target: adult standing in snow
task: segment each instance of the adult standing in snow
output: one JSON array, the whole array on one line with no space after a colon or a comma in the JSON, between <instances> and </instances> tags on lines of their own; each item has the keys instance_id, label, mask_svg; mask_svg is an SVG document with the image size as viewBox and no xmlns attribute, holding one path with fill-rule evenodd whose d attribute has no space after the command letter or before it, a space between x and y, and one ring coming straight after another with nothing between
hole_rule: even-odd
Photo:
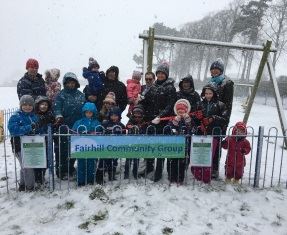
<instances>
[{"instance_id":1,"label":"adult standing in snow","mask_svg":"<svg viewBox=\"0 0 287 235\"><path fill-rule=\"evenodd\" d=\"M56 98L54 109L56 120L56 125L67 125L69 129L72 129L74 123L78 120L82 118L82 107L85 101L85 97L83 93L77 89L81 86L80 85L76 76L74 73L69 72L64 75L63 80L63 87L64 87ZM68 163L69 150L68 147L69 146L68 142L69 140L67 136L60 136L60 143L55 143L56 170L57 177L64 179L69 177L68 171L70 175L75 172L74 165L75 159L70 159ZM65 132L69 131L66 128L60 127L60 134L68 134ZM59 144L60 146L60 150L61 152L59 157Z\"/></svg>"},{"instance_id":2,"label":"adult standing in snow","mask_svg":"<svg viewBox=\"0 0 287 235\"><path fill-rule=\"evenodd\" d=\"M151 122L156 128L157 134L164 134L164 128L168 123L168 121L161 121L160 118L170 116L173 114L173 108L176 98L176 90L174 86L174 80L169 77L169 68L168 64L164 63L159 65L156 71L156 76L157 78L154 85L146 95L144 101L146 102L142 102L144 109L148 110L147 113L153 118ZM164 164L164 158L158 158L157 161L156 169L154 177L155 182L159 181L162 177L162 173ZM149 161L151 162L147 162L147 173L153 169L153 162ZM148 102L149 99L152 103Z\"/></svg>"},{"instance_id":3,"label":"adult standing in snow","mask_svg":"<svg viewBox=\"0 0 287 235\"><path fill-rule=\"evenodd\" d=\"M218 100L222 102L226 105L228 112L228 119L227 126L231 115L233 98L234 88L234 82L223 74L224 72L224 64L223 59L219 58L211 64L210 70L211 74L211 78L209 82L208 83L213 85L217 89L218 99ZM224 135L226 133L226 129L222 131L224 132Z\"/></svg>"},{"instance_id":4,"label":"adult standing in snow","mask_svg":"<svg viewBox=\"0 0 287 235\"><path fill-rule=\"evenodd\" d=\"M102 107L103 101L103 100L109 92L113 92L115 94L116 102L116 103L119 107L122 113L124 111L126 107L128 102L126 88L125 84L119 80L118 75L119 77L119 68L116 66L111 66L106 72L106 76L104 79L104 88L102 94L100 103L100 107Z\"/></svg>"},{"instance_id":5,"label":"adult standing in snow","mask_svg":"<svg viewBox=\"0 0 287 235\"><path fill-rule=\"evenodd\" d=\"M35 59L29 58L26 63L26 68L27 72L24 75L19 81L17 85L17 92L19 100L24 95L31 95L34 99L35 100L37 96L41 95L42 96L46 96L46 93L45 82L42 77L42 75L38 73L39 65L38 61Z\"/></svg>"},{"instance_id":6,"label":"adult standing in snow","mask_svg":"<svg viewBox=\"0 0 287 235\"><path fill-rule=\"evenodd\" d=\"M210 68L211 76L209 83L210 84L214 86L218 95L218 100L222 102L226 105L227 111L227 120L226 124L222 129L222 135L226 134L227 127L229 123L232 109L233 96L234 90L234 82L228 78L223 74L224 72L224 63L222 59L218 58L217 60L212 63ZM218 145L215 151L216 153L215 157L213 160L212 174L212 178L218 178L219 172L218 173L221 153L221 150Z\"/></svg>"}]
</instances>

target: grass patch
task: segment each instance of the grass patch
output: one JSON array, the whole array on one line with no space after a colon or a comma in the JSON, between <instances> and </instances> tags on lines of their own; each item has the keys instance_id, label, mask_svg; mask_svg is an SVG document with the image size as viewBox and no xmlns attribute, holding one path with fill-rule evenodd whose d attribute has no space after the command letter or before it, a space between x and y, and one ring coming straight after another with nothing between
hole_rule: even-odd
<instances>
[{"instance_id":1,"label":"grass patch","mask_svg":"<svg viewBox=\"0 0 287 235\"><path fill-rule=\"evenodd\" d=\"M69 210L73 208L74 208L75 202L73 201L66 201L64 204L60 205L57 206L58 209L64 209Z\"/></svg>"},{"instance_id":2,"label":"grass patch","mask_svg":"<svg viewBox=\"0 0 287 235\"><path fill-rule=\"evenodd\" d=\"M108 195L105 192L101 187L97 187L90 193L89 198L92 200L97 199L103 201L103 202L107 202L109 199Z\"/></svg>"}]
</instances>

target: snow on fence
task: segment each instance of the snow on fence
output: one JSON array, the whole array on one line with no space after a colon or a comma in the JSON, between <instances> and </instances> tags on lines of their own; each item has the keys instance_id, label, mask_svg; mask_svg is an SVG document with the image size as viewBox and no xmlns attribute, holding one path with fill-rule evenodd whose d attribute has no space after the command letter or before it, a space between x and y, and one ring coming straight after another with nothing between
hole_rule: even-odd
<instances>
[{"instance_id":1,"label":"snow on fence","mask_svg":"<svg viewBox=\"0 0 287 235\"><path fill-rule=\"evenodd\" d=\"M246 165L244 169L244 174L239 183L246 186L262 188L269 187L287 187L287 151L283 141L284 136L278 136L278 129L274 127L264 132L264 128L260 127L257 134L253 127L248 127L248 133L246 137L249 141L251 145L251 151L246 157ZM74 166L75 159L71 156L70 148L72 136L81 136L68 130L66 126L61 126L57 134L53 134L49 128L49 134L45 136L47 147L47 164L48 168L43 176L46 183L38 187L43 190L68 190L78 187L77 177L75 177L75 173L70 171L72 165L77 168L77 160ZM148 160L136 153L133 159L135 159L134 164L138 163L138 169L127 177L124 174L126 159L122 156L115 155L106 157L104 159L119 158L115 173L115 179L109 179L108 174L105 174L106 168L102 177L103 184L115 184L119 185L131 182L141 184L145 184L154 180L154 174L146 171L146 164ZM13 192L18 191L19 179L19 163L11 150L10 136L6 136L5 141L0 146L3 154L1 160L1 172L0 191ZM202 184L202 182L195 180L191 172L189 151L185 151L185 156L184 160L186 164L184 171L184 181L180 183L178 177L175 183L183 185L194 184L192 185ZM60 169L56 169L55 153L58 152L60 157L59 161L61 162L61 157L65 157L61 149L62 141L66 141L69 150L67 158L68 170L67 175L63 174ZM117 135L122 140L131 137L141 143L141 138L146 137L157 137L162 138L165 136L150 132L156 129L150 125L148 135L130 135L125 134ZM225 174L224 164L226 159L227 150L222 150L219 173L219 180L224 182ZM167 166L164 165L163 175L160 181L162 183L170 184L167 172ZM190 148L190 140L196 137L182 134L181 136L186 140L185 148ZM92 135L84 135L95 137L96 139L105 136L104 131L101 126L101 131L96 130L96 134ZM93 160L95 173L98 168L99 170L101 160L98 158ZM221 144L226 135L213 135L212 138L220 139L219 144L221 150ZM88 158L82 158L87 169L91 161L87 161ZM227 132L227 136L231 136L231 126ZM85 173L85 185L87 182L87 170ZM169 131L171 127L167 126L164 130ZM94 174L95 179L92 184L96 184L96 174ZM213 178L209 184L212 186L214 181ZM112 160L111 167L115 166ZM162 157L172 159L163 155ZM155 162L154 170L157 167ZM108 138L112 139L110 135Z\"/></svg>"}]
</instances>

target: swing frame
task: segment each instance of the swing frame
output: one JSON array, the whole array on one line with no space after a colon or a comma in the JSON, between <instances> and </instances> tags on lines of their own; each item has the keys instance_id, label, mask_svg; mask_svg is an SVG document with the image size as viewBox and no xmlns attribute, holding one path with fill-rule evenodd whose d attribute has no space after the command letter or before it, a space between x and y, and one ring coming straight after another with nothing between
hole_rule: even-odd
<instances>
[{"instance_id":1,"label":"swing frame","mask_svg":"<svg viewBox=\"0 0 287 235\"><path fill-rule=\"evenodd\" d=\"M276 105L279 118L281 126L282 132L285 137L284 140L286 148L287 146L287 123L283 108L281 97L279 91L278 84L275 75L275 71L271 59L270 52L277 53L277 49L271 47L272 42L268 40L266 42L264 45L253 45L236 43L216 41L198 39L177 37L172 36L160 35L155 35L155 30L151 26L148 31L144 31L144 34L139 34L139 38L143 40L143 74L148 71L152 71L154 41L166 41L172 43L181 43L202 45L236 49L241 50L246 50L261 51L263 52L256 76L251 94L247 104L245 114L243 120L246 124L247 123L251 110L259 85L264 70L265 64L267 64L268 70L269 75L272 82L275 94Z\"/></svg>"}]
</instances>

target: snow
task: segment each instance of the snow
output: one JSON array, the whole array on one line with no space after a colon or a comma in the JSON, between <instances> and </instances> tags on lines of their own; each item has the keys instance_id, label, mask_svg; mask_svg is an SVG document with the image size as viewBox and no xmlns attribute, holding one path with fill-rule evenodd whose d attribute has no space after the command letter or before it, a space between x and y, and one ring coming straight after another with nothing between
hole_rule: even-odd
<instances>
[{"instance_id":1,"label":"snow","mask_svg":"<svg viewBox=\"0 0 287 235\"><path fill-rule=\"evenodd\" d=\"M251 175L251 184L253 183L254 167L256 155L256 139L247 138L253 143L252 155L247 156L247 164L242 185L225 184L223 180L212 181L211 185L204 185L193 180L189 169L188 174L187 185L179 186L175 184L169 185L165 175L161 183L154 183L149 180L124 180L106 184L104 187L92 186L77 188L74 182L70 182L70 191L66 182L62 181L61 191L57 183L57 188L54 192L44 191L16 193L15 188L14 160L9 141L6 141L7 160L9 181L9 195L6 191L5 170L4 145L0 143L0 207L1 215L0 220L1 234L84 234L88 233L97 234L172 234L214 234L287 234L287 191L285 187L287 178L287 152L281 149L282 139L269 138L265 137L264 141L261 172L260 189L254 189L248 185L248 176ZM266 135L270 127L277 127L281 136L280 124L275 107L258 104L254 104L248 124L254 128L254 134L258 134L258 125L264 126ZM18 99L16 93L16 88L0 88L0 109L18 107ZM243 118L242 108L240 100L235 100L230 124L233 124ZM225 151L221 160L221 179L224 175L224 169ZM281 185L277 186L279 178L281 159L282 159ZM266 176L265 188L263 189L263 175L266 164ZM93 193L103 194L92 200L89 196ZM270 188L273 164L274 162L273 183L274 187ZM273 128L270 133L277 133ZM253 130L249 128L249 134ZM273 162L274 152L276 156ZM250 161L252 166L249 170Z\"/></svg>"}]
</instances>

